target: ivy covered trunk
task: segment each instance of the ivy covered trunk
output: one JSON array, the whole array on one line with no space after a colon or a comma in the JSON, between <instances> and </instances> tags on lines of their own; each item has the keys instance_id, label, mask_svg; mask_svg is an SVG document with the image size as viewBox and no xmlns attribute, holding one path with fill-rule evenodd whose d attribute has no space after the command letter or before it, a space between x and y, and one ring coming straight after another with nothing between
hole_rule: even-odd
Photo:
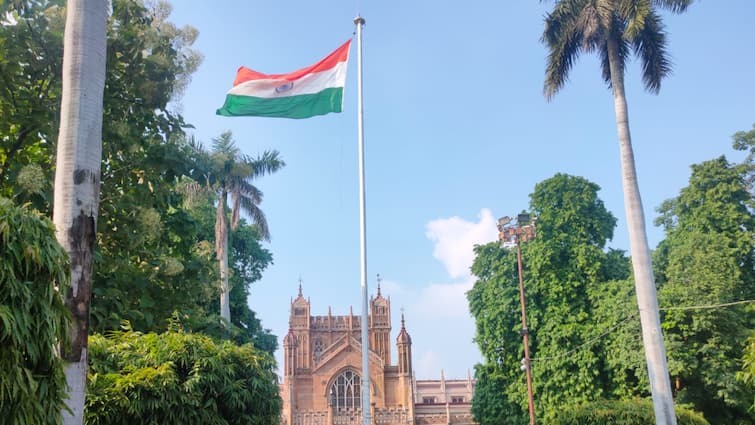
<instances>
[{"instance_id":1,"label":"ivy covered trunk","mask_svg":"<svg viewBox=\"0 0 755 425\"><path fill-rule=\"evenodd\" d=\"M62 75L62 94L60 128L58 139L54 193L53 219L58 240L69 255L71 267L71 285L64 295L65 303L71 314L72 319L68 334L70 343L61 346L61 356L66 363L65 373L69 391L66 403L71 411L63 410L65 424L82 424L86 387L87 355L87 340L92 282L92 268L99 200L103 101L105 73L107 2L100 0L69 0L67 4Z\"/></svg>"}]
</instances>

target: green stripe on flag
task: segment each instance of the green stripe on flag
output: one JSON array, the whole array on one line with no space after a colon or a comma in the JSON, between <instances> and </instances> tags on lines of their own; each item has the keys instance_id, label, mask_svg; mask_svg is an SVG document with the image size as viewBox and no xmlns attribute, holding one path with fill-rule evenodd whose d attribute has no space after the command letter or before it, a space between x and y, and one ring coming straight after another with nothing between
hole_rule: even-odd
<instances>
[{"instance_id":1,"label":"green stripe on flag","mask_svg":"<svg viewBox=\"0 0 755 425\"><path fill-rule=\"evenodd\" d=\"M328 88L318 93L274 98L264 98L249 96L227 95L225 103L222 108L217 110L215 114L225 116L252 116L275 117L301 119L333 112L342 112L342 106L343 86L334 88Z\"/></svg>"}]
</instances>

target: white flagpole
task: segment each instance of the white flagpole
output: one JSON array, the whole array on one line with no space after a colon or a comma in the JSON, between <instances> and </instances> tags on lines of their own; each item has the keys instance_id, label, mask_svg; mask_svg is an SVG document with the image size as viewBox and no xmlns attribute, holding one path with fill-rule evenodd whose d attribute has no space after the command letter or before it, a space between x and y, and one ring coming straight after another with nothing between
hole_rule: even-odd
<instances>
[{"instance_id":1,"label":"white flagpole","mask_svg":"<svg viewBox=\"0 0 755 425\"><path fill-rule=\"evenodd\" d=\"M365 189L364 154L363 114L362 58L362 29L366 21L359 15L354 20L357 31L358 91L358 144L360 187L360 252L361 274L362 302L361 329L362 363L362 377L361 381L362 399L362 411L363 425L371 425L370 405L369 347L368 330L368 299L367 276L366 247L366 212Z\"/></svg>"}]
</instances>

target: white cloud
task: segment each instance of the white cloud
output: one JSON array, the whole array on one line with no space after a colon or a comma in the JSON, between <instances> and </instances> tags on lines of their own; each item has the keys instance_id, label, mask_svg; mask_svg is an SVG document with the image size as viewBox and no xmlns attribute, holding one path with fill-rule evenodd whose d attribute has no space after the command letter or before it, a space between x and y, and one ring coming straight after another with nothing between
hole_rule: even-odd
<instances>
[{"instance_id":1,"label":"white cloud","mask_svg":"<svg viewBox=\"0 0 755 425\"><path fill-rule=\"evenodd\" d=\"M496 220L489 209L484 208L480 212L478 222L469 222L457 216L430 221L426 226L426 236L435 243L433 256L443 263L450 277L454 279L461 278L468 279L471 275L470 268L474 259L473 247L477 244L483 244L495 240L497 236Z\"/></svg>"},{"instance_id":2,"label":"white cloud","mask_svg":"<svg viewBox=\"0 0 755 425\"><path fill-rule=\"evenodd\" d=\"M419 298L415 307L417 312L427 317L438 318L461 318L469 316L466 296L466 292L471 289L474 281L471 278L462 283L436 284L431 284L422 288Z\"/></svg>"}]
</instances>

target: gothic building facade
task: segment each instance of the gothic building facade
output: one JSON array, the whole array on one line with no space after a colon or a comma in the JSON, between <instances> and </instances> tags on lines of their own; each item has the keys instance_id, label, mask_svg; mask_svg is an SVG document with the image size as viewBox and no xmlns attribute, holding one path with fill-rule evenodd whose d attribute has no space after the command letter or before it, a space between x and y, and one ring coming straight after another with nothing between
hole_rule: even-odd
<instances>
[{"instance_id":1,"label":"gothic building facade","mask_svg":"<svg viewBox=\"0 0 755 425\"><path fill-rule=\"evenodd\" d=\"M315 316L311 314L309 299L304 298L300 284L298 296L291 303L288 335L283 340L284 357L283 382L279 385L283 402L282 425L361 425L361 376L362 372L361 315L333 316L329 307L327 315ZM474 383L468 373L467 380L445 380L442 371L440 380L415 380L414 375L411 338L407 332L402 314L401 327L395 341L397 360L392 360L391 315L390 298L384 298L378 284L377 296L370 298L368 315L370 394L372 425L419 425L428 424L463 425L474 424L470 412Z\"/></svg>"}]
</instances>

